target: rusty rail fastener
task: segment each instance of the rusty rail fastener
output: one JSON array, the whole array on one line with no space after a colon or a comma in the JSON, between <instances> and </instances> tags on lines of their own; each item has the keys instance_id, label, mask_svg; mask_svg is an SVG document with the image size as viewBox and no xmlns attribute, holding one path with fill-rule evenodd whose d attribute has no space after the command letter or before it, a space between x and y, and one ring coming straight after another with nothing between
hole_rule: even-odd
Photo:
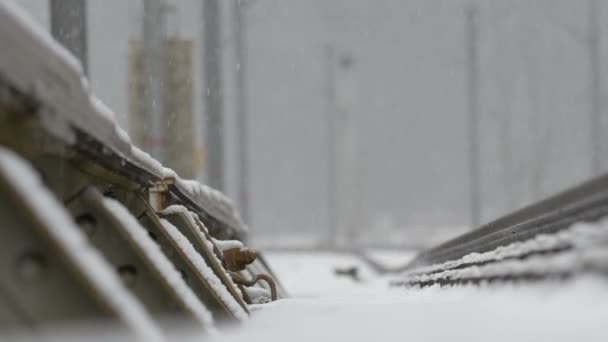
<instances>
[{"instance_id":1,"label":"rusty rail fastener","mask_svg":"<svg viewBox=\"0 0 608 342\"><path fill-rule=\"evenodd\" d=\"M246 266L254 262L257 258L257 254L254 250L246 248L232 248L223 251L223 257L224 265L228 271L239 271L244 270Z\"/></svg>"},{"instance_id":2,"label":"rusty rail fastener","mask_svg":"<svg viewBox=\"0 0 608 342\"><path fill-rule=\"evenodd\" d=\"M166 177L159 181L155 182L155 185L149 189L149 196L148 200L152 208L157 212L161 211L166 208L167 204L167 200L166 195L169 190L170 186L175 184L175 178L171 177Z\"/></svg>"},{"instance_id":3,"label":"rusty rail fastener","mask_svg":"<svg viewBox=\"0 0 608 342\"><path fill-rule=\"evenodd\" d=\"M250 287L256 284L260 280L264 280L269 284L271 293L271 301L277 301L277 290L276 285L273 279L269 275L265 274L258 274L254 276L251 280L246 280L239 274L233 271L228 271L231 276L232 280L237 284L245 286Z\"/></svg>"}]
</instances>

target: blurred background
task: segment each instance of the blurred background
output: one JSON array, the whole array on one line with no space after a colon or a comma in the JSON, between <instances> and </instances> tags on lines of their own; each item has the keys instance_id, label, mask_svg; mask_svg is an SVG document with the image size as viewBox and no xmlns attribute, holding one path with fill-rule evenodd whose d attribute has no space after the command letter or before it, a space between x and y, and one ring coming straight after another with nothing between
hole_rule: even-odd
<instances>
[{"instance_id":1,"label":"blurred background","mask_svg":"<svg viewBox=\"0 0 608 342\"><path fill-rule=\"evenodd\" d=\"M422 247L442 241L605 171L608 142L603 132L608 127L605 96L608 79L608 1L594 0L475 0L105 0L18 0L20 4L83 59L92 91L114 110L117 120L136 144L185 177L198 179L229 194L249 226L253 246L265 248L285 248ZM62 24L78 19L81 31L61 31Z\"/></svg>"}]
</instances>

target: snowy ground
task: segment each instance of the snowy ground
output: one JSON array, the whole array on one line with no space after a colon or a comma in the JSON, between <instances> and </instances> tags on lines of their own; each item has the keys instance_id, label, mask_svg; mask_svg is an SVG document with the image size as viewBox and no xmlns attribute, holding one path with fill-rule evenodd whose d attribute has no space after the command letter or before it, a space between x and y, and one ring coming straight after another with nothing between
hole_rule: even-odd
<instances>
[{"instance_id":1,"label":"snowy ground","mask_svg":"<svg viewBox=\"0 0 608 342\"><path fill-rule=\"evenodd\" d=\"M291 297L298 298L315 298L343 294L347 291L352 292L368 291L379 286L381 291L386 289L386 280L378 280L372 267L361 260L349 254L345 254L322 252L273 252L265 254L271 267L276 273L281 282ZM375 261L391 267L397 267L406 264L412 257L414 253L375 251L367 255ZM336 275L336 270L346 270L353 267L357 267L359 281L355 281L351 277Z\"/></svg>"},{"instance_id":2,"label":"snowy ground","mask_svg":"<svg viewBox=\"0 0 608 342\"><path fill-rule=\"evenodd\" d=\"M370 341L443 340L469 341L473 340L530 341L559 340L608 341L608 330L605 323L608 316L608 281L597 278L582 278L566 283L547 283L535 285L524 285L442 288L434 287L422 289L388 288L388 278L373 278L373 271L352 256L326 253L313 254L299 253L270 253L266 256L292 297L256 307L250 320L242 327L216 339L222 341ZM335 277L333 268L344 267L359 265L361 281L357 282L345 277ZM385 260L396 261L400 256L384 255Z\"/></svg>"},{"instance_id":3,"label":"snowy ground","mask_svg":"<svg viewBox=\"0 0 608 342\"><path fill-rule=\"evenodd\" d=\"M253 306L250 319L237 328L211 336L202 336L200 332L186 328L173 330L167 341L197 341L204 340L216 342L295 341L309 342L320 341L526 341L608 341L608 329L605 322L608 315L608 279L586 277L565 283L550 283L519 285L410 289L388 287L389 278L375 276L372 269L358 259L350 255L326 253L266 253L267 257L292 297L267 304ZM37 336L26 335L7 338L0 336L0 340L31 341L131 340L118 332L111 334L112 329L77 325L56 331L42 332ZM376 260L398 267L400 259L406 261L412 254L386 253L377 251L370 255ZM334 268L344 269L354 265L360 268L359 281L334 275Z\"/></svg>"}]
</instances>

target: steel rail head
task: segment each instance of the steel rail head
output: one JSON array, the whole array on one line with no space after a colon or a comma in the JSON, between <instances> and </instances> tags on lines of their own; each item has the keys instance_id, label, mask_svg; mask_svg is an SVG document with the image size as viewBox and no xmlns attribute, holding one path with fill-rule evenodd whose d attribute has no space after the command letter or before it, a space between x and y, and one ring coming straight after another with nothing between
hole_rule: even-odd
<instances>
[{"instance_id":1,"label":"steel rail head","mask_svg":"<svg viewBox=\"0 0 608 342\"><path fill-rule=\"evenodd\" d=\"M485 252L517 241L524 241L542 233L553 233L566 228L579 221L594 221L608 215L608 174L596 178L516 211L484 225L477 229L459 236L430 249L421 252L405 269L413 269L419 267L426 266L460 258L468 254Z\"/></svg>"}]
</instances>

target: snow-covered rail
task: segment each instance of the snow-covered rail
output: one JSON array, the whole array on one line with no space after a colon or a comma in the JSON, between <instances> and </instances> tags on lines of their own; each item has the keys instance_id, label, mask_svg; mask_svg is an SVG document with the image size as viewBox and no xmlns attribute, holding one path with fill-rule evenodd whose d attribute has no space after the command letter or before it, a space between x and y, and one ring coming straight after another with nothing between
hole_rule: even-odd
<instances>
[{"instance_id":1,"label":"snow-covered rail","mask_svg":"<svg viewBox=\"0 0 608 342\"><path fill-rule=\"evenodd\" d=\"M580 271L591 271L604 273L608 268L608 220L608 176L602 176L489 223L475 230L421 253L407 266L403 278L394 283L409 285L450 284L468 282L495 281L495 280L542 279L549 277L568 277Z\"/></svg>"},{"instance_id":2,"label":"snow-covered rail","mask_svg":"<svg viewBox=\"0 0 608 342\"><path fill-rule=\"evenodd\" d=\"M261 257L256 262L242 245L247 242L247 229L229 199L219 192L195 181L183 179L131 143L129 137L113 120L113 113L90 93L79 63L43 30L29 20L26 14L11 2L0 0L0 177L0 222L2 261L0 265L0 327L36 327L58 321L108 319L145 340L161 340L167 329L179 322L186 322L208 333L222 327L218 322L237 322L247 319L253 293L265 292L235 284L229 272L236 267L245 278L272 273ZM229 265L225 260L227 254L237 263ZM279 295L285 294L279 285Z\"/></svg>"}]
</instances>

